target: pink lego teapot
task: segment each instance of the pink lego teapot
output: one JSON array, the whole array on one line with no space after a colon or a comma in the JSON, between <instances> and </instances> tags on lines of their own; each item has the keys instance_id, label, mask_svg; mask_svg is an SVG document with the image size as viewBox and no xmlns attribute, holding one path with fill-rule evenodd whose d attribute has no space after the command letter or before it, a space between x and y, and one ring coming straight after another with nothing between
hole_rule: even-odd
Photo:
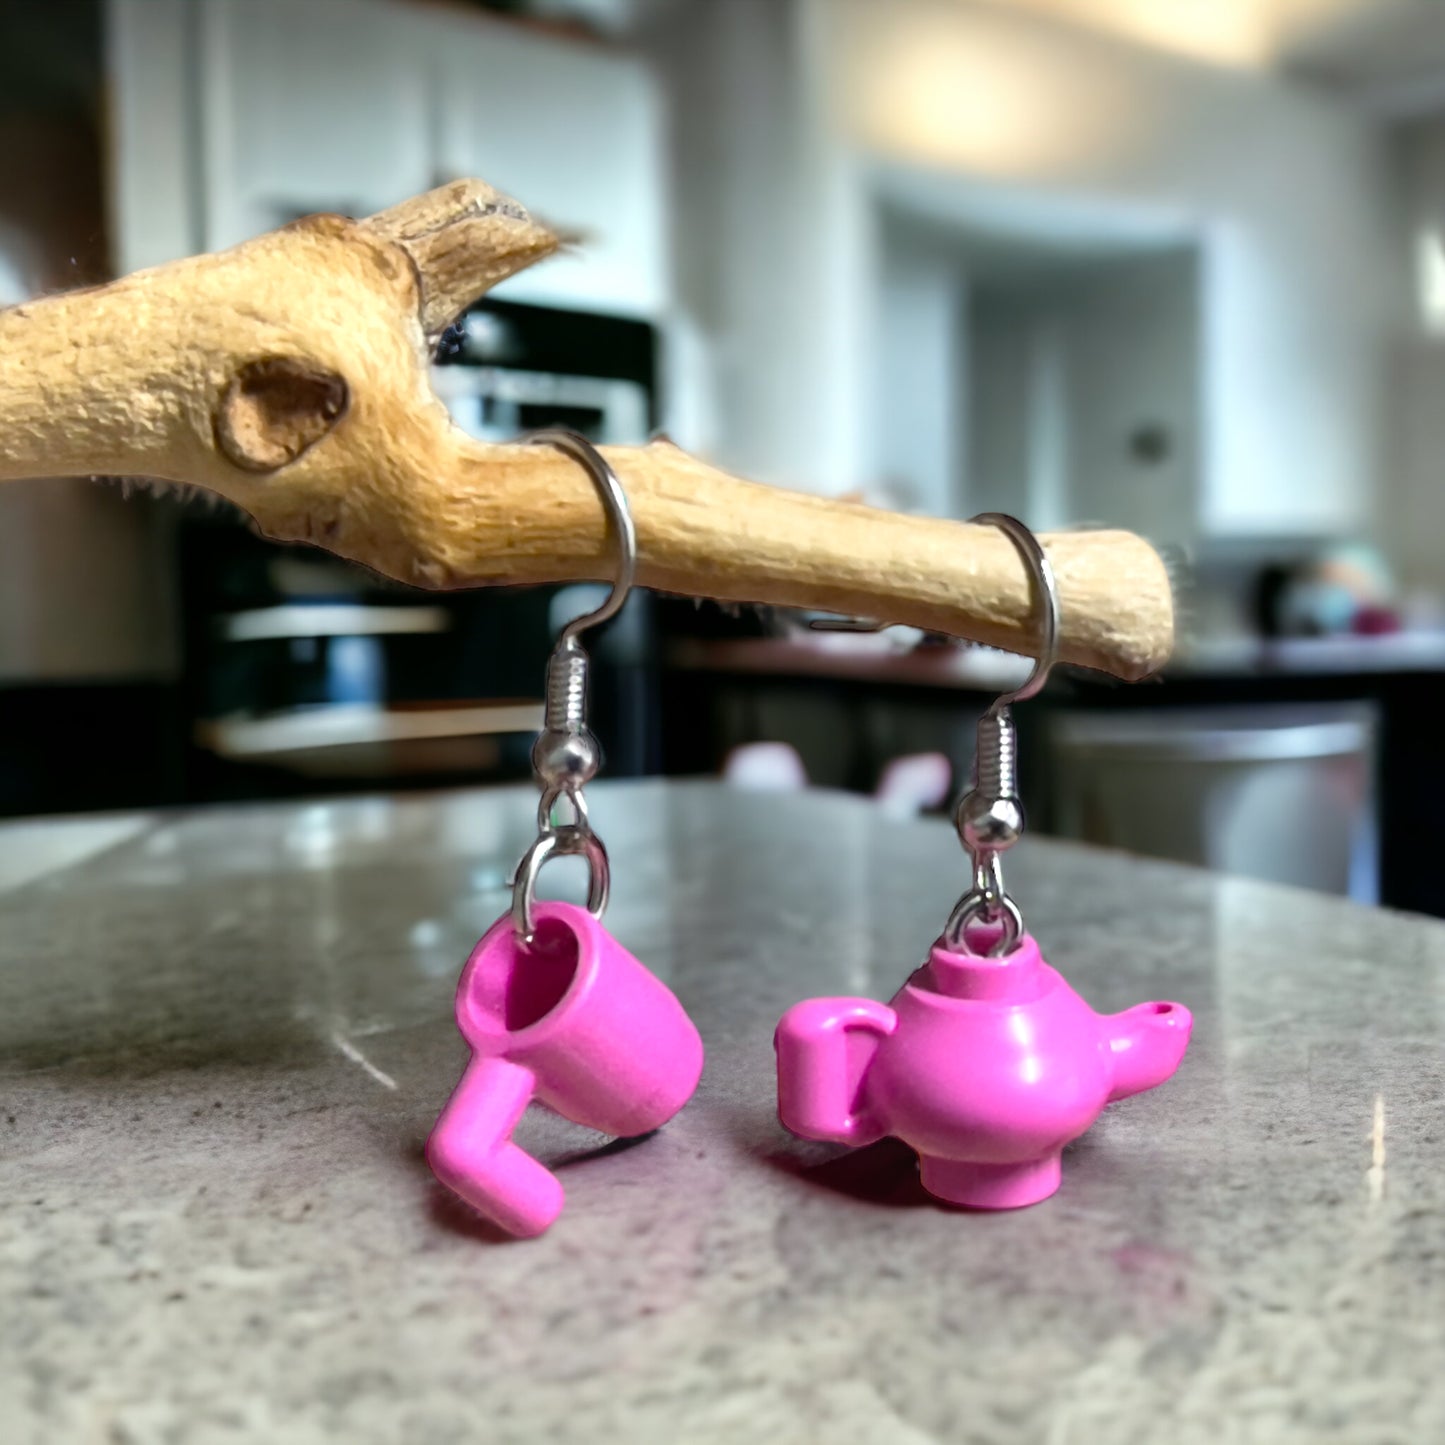
<instances>
[{"instance_id":1,"label":"pink lego teapot","mask_svg":"<svg viewBox=\"0 0 1445 1445\"><path fill-rule=\"evenodd\" d=\"M1040 1202L1060 1187L1062 1148L1092 1125L1106 1104L1161 1084L1175 1073L1190 1039L1192 1014L1177 1002L1147 1002L1115 1015L1098 1015L1040 955L1036 942L1025 933L1012 953L997 958L950 951L940 942L888 1005L866 998L818 998L789 1009L776 1030L780 1119L801 1137L864 1145L893 1134L919 1153L922 1186L946 1202L982 1209L1007 1209Z\"/></svg>"}]
</instances>

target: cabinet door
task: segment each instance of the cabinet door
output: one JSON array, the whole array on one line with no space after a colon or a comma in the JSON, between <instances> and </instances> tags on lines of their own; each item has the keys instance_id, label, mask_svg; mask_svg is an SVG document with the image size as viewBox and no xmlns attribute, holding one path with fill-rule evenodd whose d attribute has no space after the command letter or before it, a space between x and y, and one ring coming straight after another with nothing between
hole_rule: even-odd
<instances>
[{"instance_id":1,"label":"cabinet door","mask_svg":"<svg viewBox=\"0 0 1445 1445\"><path fill-rule=\"evenodd\" d=\"M205 0L201 27L200 106L204 126L206 241L210 249L226 246L306 213L325 210L363 216L428 188L432 181L426 25L412 9L360 0Z\"/></svg>"},{"instance_id":2,"label":"cabinet door","mask_svg":"<svg viewBox=\"0 0 1445 1445\"><path fill-rule=\"evenodd\" d=\"M110 145L109 184L110 221L116 268L120 275L191 255L205 248L205 234L196 186L201 167L200 139L194 111L191 79L196 71L197 12L184 0L105 0L108 121Z\"/></svg>"},{"instance_id":3,"label":"cabinet door","mask_svg":"<svg viewBox=\"0 0 1445 1445\"><path fill-rule=\"evenodd\" d=\"M439 35L439 161L445 174L476 176L511 194L534 214L573 241L574 249L508 281L497 291L499 297L651 317L663 307L668 290L660 90L645 63L601 46L538 35L505 22L455 17Z\"/></svg>"}]
</instances>

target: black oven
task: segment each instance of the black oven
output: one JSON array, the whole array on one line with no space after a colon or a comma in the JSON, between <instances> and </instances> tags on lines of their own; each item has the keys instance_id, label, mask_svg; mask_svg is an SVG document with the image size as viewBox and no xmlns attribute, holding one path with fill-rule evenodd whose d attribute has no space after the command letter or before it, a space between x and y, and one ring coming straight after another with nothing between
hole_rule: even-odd
<instances>
[{"instance_id":1,"label":"black oven","mask_svg":"<svg viewBox=\"0 0 1445 1445\"><path fill-rule=\"evenodd\" d=\"M184 684L191 738L186 793L196 800L322 790L487 781L526 776L548 651L561 620L587 606L586 595L555 587L430 593L394 584L314 550L280 546L257 537L234 514L187 510L177 531L185 625ZM656 336L652 326L634 320L485 300L447 330L432 369L434 385L458 425L480 440L506 440L543 425L567 425L600 444L645 442L656 425ZM595 638L594 725L607 747L609 776L639 775L658 768L651 598L636 592L619 618Z\"/></svg>"}]
</instances>

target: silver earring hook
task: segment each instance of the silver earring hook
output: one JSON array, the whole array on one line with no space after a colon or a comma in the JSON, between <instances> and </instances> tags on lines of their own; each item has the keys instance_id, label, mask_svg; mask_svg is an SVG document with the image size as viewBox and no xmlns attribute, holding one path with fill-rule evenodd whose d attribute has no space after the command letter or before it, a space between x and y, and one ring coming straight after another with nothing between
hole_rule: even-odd
<instances>
[{"instance_id":1,"label":"silver earring hook","mask_svg":"<svg viewBox=\"0 0 1445 1445\"><path fill-rule=\"evenodd\" d=\"M996 699L989 710L995 712L1012 704L1030 699L1043 688L1057 659L1061 612L1057 584L1052 566L1035 533L1016 517L1002 512L986 512L970 518L972 524L996 526L1012 542L1028 569L1039 615L1039 650L1032 672L1020 686Z\"/></svg>"},{"instance_id":2,"label":"silver earring hook","mask_svg":"<svg viewBox=\"0 0 1445 1445\"><path fill-rule=\"evenodd\" d=\"M633 586L637 564L636 532L626 496L616 473L589 440L565 428L548 428L527 436L528 443L552 446L582 466L597 487L619 542L619 562L611 593L599 608L565 624L548 662L543 728L532 746L533 771L541 789L537 837L520 862L513 878L512 922L519 943L528 947L536 937L535 891L542 866L554 856L581 855L589 867L588 911L599 920L608 904L611 872L606 849L593 831L583 789L601 767L601 748L588 723L590 659L580 639L583 632L617 615ZM565 799L571 809L571 820L558 822L553 811Z\"/></svg>"},{"instance_id":3,"label":"silver earring hook","mask_svg":"<svg viewBox=\"0 0 1445 1445\"><path fill-rule=\"evenodd\" d=\"M1004 513L983 513L971 519L975 523L996 526L1008 536L1029 569L1032 587L1041 603L1039 656L1023 685L996 698L978 721L974 785L960 800L954 818L959 836L973 863L972 885L954 907L943 932L944 943L952 952L972 952L967 931L979 922L995 932L985 954L993 958L1013 952L1025 932L1021 912L1004 885L1001 855L1021 837L1026 824L1017 788L1017 740L1011 704L1031 698L1042 689L1056 660L1060 618L1058 590L1050 563L1035 535L1019 519Z\"/></svg>"},{"instance_id":4,"label":"silver earring hook","mask_svg":"<svg viewBox=\"0 0 1445 1445\"><path fill-rule=\"evenodd\" d=\"M637 543L635 526L625 492L614 470L593 444L580 434L565 428L547 428L530 433L525 440L530 444L546 445L562 452L584 468L596 486L618 540L618 560L611 593L598 609L566 624L559 637L559 643L576 640L585 631L610 619L618 613L634 585L637 565Z\"/></svg>"}]
</instances>

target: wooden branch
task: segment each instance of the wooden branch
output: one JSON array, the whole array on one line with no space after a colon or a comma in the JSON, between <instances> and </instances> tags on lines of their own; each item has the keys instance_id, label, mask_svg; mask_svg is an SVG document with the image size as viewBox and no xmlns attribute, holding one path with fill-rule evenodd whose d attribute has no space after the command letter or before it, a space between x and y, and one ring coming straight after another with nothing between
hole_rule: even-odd
<instances>
[{"instance_id":1,"label":"wooden branch","mask_svg":"<svg viewBox=\"0 0 1445 1445\"><path fill-rule=\"evenodd\" d=\"M609 578L616 563L600 503L582 469L548 447L479 444L455 427L428 383L430 349L446 324L488 287L552 251L557 241L516 203L481 183L463 180L364 221L316 215L222 253L171 263L92 290L62 294L0 312L0 478L94 474L146 477L209 488L246 510L269 537L317 544L399 580L431 588ZM1034 635L1028 579L1010 543L993 529L902 515L737 480L660 441L642 448L608 448L636 516L642 585L723 600L819 608L921 627L1029 653ZM1045 535L1063 599L1062 659L1134 679L1159 669L1172 647L1171 585L1161 560L1141 538L1116 531Z\"/></svg>"}]
</instances>

